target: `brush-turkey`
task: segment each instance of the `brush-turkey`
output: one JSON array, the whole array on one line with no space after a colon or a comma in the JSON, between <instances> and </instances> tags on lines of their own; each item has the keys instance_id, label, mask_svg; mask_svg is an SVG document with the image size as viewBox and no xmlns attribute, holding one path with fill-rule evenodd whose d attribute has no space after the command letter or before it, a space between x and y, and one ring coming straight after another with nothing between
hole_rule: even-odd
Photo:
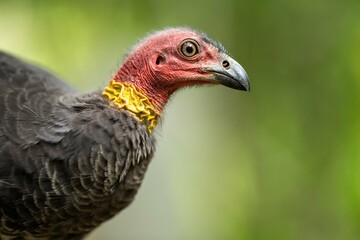
<instances>
[{"instance_id":1,"label":"brush-turkey","mask_svg":"<svg viewBox=\"0 0 360 240\"><path fill-rule=\"evenodd\" d=\"M246 72L235 60L228 56L223 46L212 40L204 34L188 28L172 28L156 32L148 36L134 46L118 70L104 90L83 94L78 92L62 81L45 71L0 51L0 239L81 239L101 223L112 217L131 203L141 184L148 165L154 154L156 142L153 132L162 114L169 97L178 89L185 86L221 84L235 89L249 91L250 87Z\"/></svg>"}]
</instances>

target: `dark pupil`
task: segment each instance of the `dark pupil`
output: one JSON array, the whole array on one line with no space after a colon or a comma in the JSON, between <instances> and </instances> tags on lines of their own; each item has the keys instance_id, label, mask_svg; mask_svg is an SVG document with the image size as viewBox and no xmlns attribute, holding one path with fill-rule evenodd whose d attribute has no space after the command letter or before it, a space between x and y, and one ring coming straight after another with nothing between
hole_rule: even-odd
<instances>
[{"instance_id":1,"label":"dark pupil","mask_svg":"<svg viewBox=\"0 0 360 240\"><path fill-rule=\"evenodd\" d=\"M190 54L193 53L193 47L190 45L189 44L186 48L186 52Z\"/></svg>"}]
</instances>

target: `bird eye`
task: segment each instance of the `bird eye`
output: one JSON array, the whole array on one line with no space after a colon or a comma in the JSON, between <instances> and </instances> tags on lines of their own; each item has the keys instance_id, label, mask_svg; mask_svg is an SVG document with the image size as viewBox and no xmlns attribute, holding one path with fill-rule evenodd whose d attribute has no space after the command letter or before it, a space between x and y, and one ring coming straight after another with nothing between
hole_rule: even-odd
<instances>
[{"instance_id":1,"label":"bird eye","mask_svg":"<svg viewBox=\"0 0 360 240\"><path fill-rule=\"evenodd\" d=\"M181 55L187 58L189 58L193 57L199 53L199 49L198 45L195 41L191 40L185 40L185 41L181 43L180 47L179 51L180 50Z\"/></svg>"}]
</instances>

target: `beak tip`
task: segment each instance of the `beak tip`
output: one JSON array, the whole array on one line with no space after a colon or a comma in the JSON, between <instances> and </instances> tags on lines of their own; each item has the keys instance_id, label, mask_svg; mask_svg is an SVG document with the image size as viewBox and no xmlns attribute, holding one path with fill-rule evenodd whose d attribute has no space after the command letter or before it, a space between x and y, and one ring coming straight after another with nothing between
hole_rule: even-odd
<instances>
[{"instance_id":1,"label":"beak tip","mask_svg":"<svg viewBox=\"0 0 360 240\"><path fill-rule=\"evenodd\" d=\"M238 90L244 90L242 91L250 92L250 85L248 84L241 84L241 88Z\"/></svg>"},{"instance_id":2,"label":"beak tip","mask_svg":"<svg viewBox=\"0 0 360 240\"><path fill-rule=\"evenodd\" d=\"M245 71L243 71L244 74L239 78L238 79L239 82L241 86L240 90L243 90L247 92L250 92L250 83L249 78Z\"/></svg>"}]
</instances>

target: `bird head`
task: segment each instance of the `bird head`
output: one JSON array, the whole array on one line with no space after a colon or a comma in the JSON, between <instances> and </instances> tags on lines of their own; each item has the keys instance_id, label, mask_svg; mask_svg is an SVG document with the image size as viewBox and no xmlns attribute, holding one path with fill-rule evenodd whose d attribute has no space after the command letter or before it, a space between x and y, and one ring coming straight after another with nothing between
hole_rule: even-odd
<instances>
[{"instance_id":1,"label":"bird head","mask_svg":"<svg viewBox=\"0 0 360 240\"><path fill-rule=\"evenodd\" d=\"M113 79L119 81L130 81L151 100L160 112L171 94L178 89L182 87L188 86L212 84L221 84L233 88L241 90L249 91L250 87L248 77L244 69L235 60L228 56L224 48L218 43L212 40L204 34L198 32L187 28L173 28L157 32L146 37L137 45L133 49Z\"/></svg>"},{"instance_id":2,"label":"bird head","mask_svg":"<svg viewBox=\"0 0 360 240\"><path fill-rule=\"evenodd\" d=\"M188 86L221 84L234 89L249 91L250 88L248 76L242 66L229 56L223 46L202 33L193 30L188 28L171 28L156 32L144 38L136 45L132 49L114 77L112 82L130 84L152 104L156 112L161 113L171 94L180 88Z\"/></svg>"}]
</instances>

